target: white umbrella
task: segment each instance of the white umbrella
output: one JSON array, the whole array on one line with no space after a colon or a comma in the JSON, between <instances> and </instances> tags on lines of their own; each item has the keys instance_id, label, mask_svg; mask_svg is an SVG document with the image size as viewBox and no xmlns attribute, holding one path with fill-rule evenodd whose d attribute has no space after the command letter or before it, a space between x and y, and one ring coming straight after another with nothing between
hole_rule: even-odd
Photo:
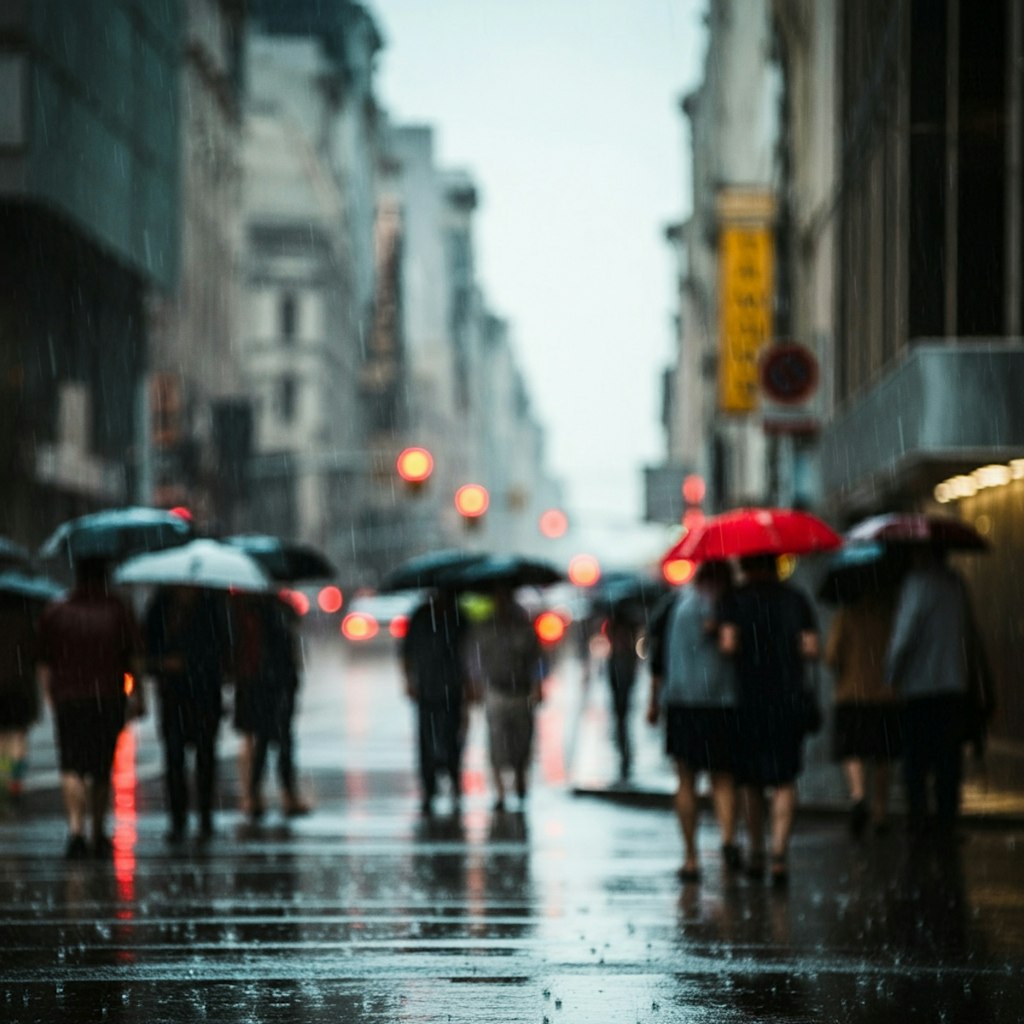
<instances>
[{"instance_id":1,"label":"white umbrella","mask_svg":"<svg viewBox=\"0 0 1024 1024\"><path fill-rule=\"evenodd\" d=\"M196 539L186 544L158 552L138 555L124 562L114 574L115 581L122 584L183 585L225 590L265 591L269 589L269 578L257 562L239 548L210 539Z\"/></svg>"}]
</instances>

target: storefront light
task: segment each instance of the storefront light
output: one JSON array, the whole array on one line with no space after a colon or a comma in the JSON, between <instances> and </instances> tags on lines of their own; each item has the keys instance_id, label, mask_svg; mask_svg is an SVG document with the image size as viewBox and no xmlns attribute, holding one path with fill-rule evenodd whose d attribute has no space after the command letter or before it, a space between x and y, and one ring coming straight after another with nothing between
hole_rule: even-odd
<instances>
[{"instance_id":1,"label":"storefront light","mask_svg":"<svg viewBox=\"0 0 1024 1024\"><path fill-rule=\"evenodd\" d=\"M1024 458L1020 459L1015 459L1010 461L1009 466L1011 471L1012 479L1017 480L1024 478Z\"/></svg>"},{"instance_id":2,"label":"storefront light","mask_svg":"<svg viewBox=\"0 0 1024 1024\"><path fill-rule=\"evenodd\" d=\"M1010 466L999 464L991 464L974 470L971 477L979 489L1002 486L1010 482L1012 475Z\"/></svg>"},{"instance_id":3,"label":"storefront light","mask_svg":"<svg viewBox=\"0 0 1024 1024\"><path fill-rule=\"evenodd\" d=\"M935 487L933 492L935 500L939 503L944 504L954 500L955 495L948 481L944 481Z\"/></svg>"},{"instance_id":4,"label":"storefront light","mask_svg":"<svg viewBox=\"0 0 1024 1024\"><path fill-rule=\"evenodd\" d=\"M950 479L949 483L956 498L964 498L974 496L977 492L978 488L971 476L964 475L960 475Z\"/></svg>"},{"instance_id":5,"label":"storefront light","mask_svg":"<svg viewBox=\"0 0 1024 1024\"><path fill-rule=\"evenodd\" d=\"M1005 486L1015 481L1024 479L1024 458L1011 460L1006 464L991 464L977 468L970 473L951 477L937 484L932 492L936 502L943 504L963 498L974 497L980 490Z\"/></svg>"}]
</instances>

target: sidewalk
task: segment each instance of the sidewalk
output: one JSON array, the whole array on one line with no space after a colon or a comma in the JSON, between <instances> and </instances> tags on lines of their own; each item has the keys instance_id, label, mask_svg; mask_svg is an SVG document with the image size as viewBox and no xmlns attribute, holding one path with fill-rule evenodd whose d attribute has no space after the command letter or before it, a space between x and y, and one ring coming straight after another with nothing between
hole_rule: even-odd
<instances>
[{"instance_id":1,"label":"sidewalk","mask_svg":"<svg viewBox=\"0 0 1024 1024\"><path fill-rule=\"evenodd\" d=\"M575 795L601 798L643 806L670 806L675 787L675 773L671 762L663 752L664 727L652 728L645 721L648 681L645 672L637 679L633 703L634 772L626 783L617 779L618 759L615 749L604 665L594 665L589 682L582 680L580 664L574 662L563 667L566 684L583 689L579 728L569 772L571 787ZM963 788L962 813L964 823L972 827L1024 827L1024 780L1017 764L1005 770L980 771L967 762L968 776ZM838 767L829 759L829 722L819 735L808 742L805 749L805 768L799 780L800 814L842 816L848 812L849 804ZM894 814L902 814L902 796L897 779L892 801ZM991 760L999 766L1010 763L1009 753L996 747Z\"/></svg>"}]
</instances>

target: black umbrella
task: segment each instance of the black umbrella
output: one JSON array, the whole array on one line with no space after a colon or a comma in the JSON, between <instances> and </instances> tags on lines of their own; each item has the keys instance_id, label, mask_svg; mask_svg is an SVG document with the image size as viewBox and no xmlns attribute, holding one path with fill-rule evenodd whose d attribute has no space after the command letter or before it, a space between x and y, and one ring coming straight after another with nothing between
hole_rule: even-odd
<instances>
[{"instance_id":1,"label":"black umbrella","mask_svg":"<svg viewBox=\"0 0 1024 1024\"><path fill-rule=\"evenodd\" d=\"M817 596L823 601L834 604L843 604L853 602L870 593L881 593L896 586L906 569L906 558L904 552L881 543L867 543L848 543L830 558L817 591Z\"/></svg>"},{"instance_id":2,"label":"black umbrella","mask_svg":"<svg viewBox=\"0 0 1024 1024\"><path fill-rule=\"evenodd\" d=\"M441 575L438 584L461 590L489 591L502 587L518 588L528 586L546 586L564 581L566 576L548 563L513 555L491 555L461 570Z\"/></svg>"},{"instance_id":3,"label":"black umbrella","mask_svg":"<svg viewBox=\"0 0 1024 1024\"><path fill-rule=\"evenodd\" d=\"M876 542L888 545L927 545L962 550L984 551L990 548L989 542L970 524L952 516L918 513L890 513L871 517L853 526L846 534L846 540L854 543Z\"/></svg>"},{"instance_id":4,"label":"black umbrella","mask_svg":"<svg viewBox=\"0 0 1024 1024\"><path fill-rule=\"evenodd\" d=\"M624 614L643 620L670 588L664 581L636 573L617 572L607 574L589 591L590 607L595 612L609 614Z\"/></svg>"},{"instance_id":5,"label":"black umbrella","mask_svg":"<svg viewBox=\"0 0 1024 1024\"><path fill-rule=\"evenodd\" d=\"M258 534L243 534L225 538L226 543L239 548L254 558L274 580L281 582L296 582L332 578L337 575L337 569L322 553L313 546L305 543L286 540L272 535Z\"/></svg>"},{"instance_id":6,"label":"black umbrella","mask_svg":"<svg viewBox=\"0 0 1024 1024\"><path fill-rule=\"evenodd\" d=\"M483 554L454 549L443 549L414 557L399 565L385 577L379 589L382 592L431 588L441 585L451 575L481 562L487 557Z\"/></svg>"},{"instance_id":7,"label":"black umbrella","mask_svg":"<svg viewBox=\"0 0 1024 1024\"><path fill-rule=\"evenodd\" d=\"M40 556L46 559L61 558L71 564L86 557L119 561L138 553L160 550L185 543L195 536L191 523L180 515L164 510L141 506L107 510L83 516L66 522L59 526L40 548Z\"/></svg>"}]
</instances>

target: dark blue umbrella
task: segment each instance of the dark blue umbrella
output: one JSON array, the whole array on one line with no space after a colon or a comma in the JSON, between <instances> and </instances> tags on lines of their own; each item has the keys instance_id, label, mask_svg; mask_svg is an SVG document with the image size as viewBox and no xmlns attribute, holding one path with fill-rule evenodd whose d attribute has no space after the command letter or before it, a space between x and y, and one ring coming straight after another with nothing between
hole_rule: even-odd
<instances>
[{"instance_id":1,"label":"dark blue umbrella","mask_svg":"<svg viewBox=\"0 0 1024 1024\"><path fill-rule=\"evenodd\" d=\"M831 556L816 593L821 600L834 604L849 603L871 593L881 593L897 586L906 568L906 558L903 552L881 543L848 543Z\"/></svg>"},{"instance_id":2,"label":"dark blue umbrella","mask_svg":"<svg viewBox=\"0 0 1024 1024\"><path fill-rule=\"evenodd\" d=\"M437 584L459 590L484 592L504 587L515 588L530 586L548 586L565 580L565 575L548 563L515 555L490 555L460 570L441 575Z\"/></svg>"},{"instance_id":3,"label":"dark blue umbrella","mask_svg":"<svg viewBox=\"0 0 1024 1024\"><path fill-rule=\"evenodd\" d=\"M0 566L7 568L17 568L26 569L30 567L32 562L32 556L28 549L7 537L0 537Z\"/></svg>"},{"instance_id":4,"label":"dark blue umbrella","mask_svg":"<svg viewBox=\"0 0 1024 1024\"><path fill-rule=\"evenodd\" d=\"M481 562L487 557L483 554L456 549L444 549L423 554L407 560L386 575L379 589L382 592L423 589L438 587L448 577Z\"/></svg>"},{"instance_id":5,"label":"dark blue umbrella","mask_svg":"<svg viewBox=\"0 0 1024 1024\"><path fill-rule=\"evenodd\" d=\"M29 602L44 604L59 598L65 593L64 588L58 583L46 577L15 570L0 572L0 595L7 595L24 599Z\"/></svg>"},{"instance_id":6,"label":"dark blue umbrella","mask_svg":"<svg viewBox=\"0 0 1024 1024\"><path fill-rule=\"evenodd\" d=\"M313 546L302 542L285 540L276 536L263 534L243 534L225 538L225 542L241 549L254 558L274 580L281 582L296 582L332 578L337 575L337 569L322 553Z\"/></svg>"},{"instance_id":7,"label":"dark blue umbrella","mask_svg":"<svg viewBox=\"0 0 1024 1024\"><path fill-rule=\"evenodd\" d=\"M105 510L68 521L59 526L40 548L39 555L45 559L60 558L71 564L79 560L91 558L119 561L138 553L160 550L185 543L195 536L191 523L181 516L165 510L141 506Z\"/></svg>"}]
</instances>

